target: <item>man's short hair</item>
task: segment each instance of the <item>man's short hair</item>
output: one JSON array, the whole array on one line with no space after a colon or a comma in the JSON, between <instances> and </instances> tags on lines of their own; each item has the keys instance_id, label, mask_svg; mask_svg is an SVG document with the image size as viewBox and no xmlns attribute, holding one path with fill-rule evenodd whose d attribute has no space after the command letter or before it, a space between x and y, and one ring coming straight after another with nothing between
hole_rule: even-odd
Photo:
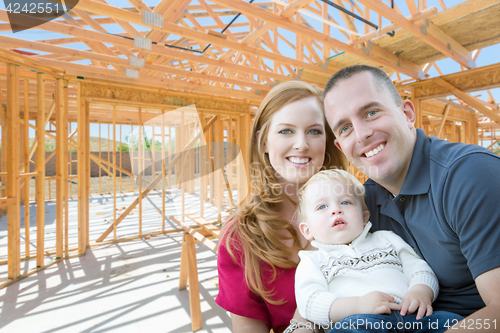
<instances>
[{"instance_id":1,"label":"man's short hair","mask_svg":"<svg viewBox=\"0 0 500 333\"><path fill-rule=\"evenodd\" d=\"M402 99L394 84L388 75L381 69L366 65L354 65L352 66L344 67L331 76L326 85L323 94L323 101L327 93L336 85L341 81L346 79L357 73L366 71L370 72L373 76L377 84L377 88L381 87L385 87L385 89L391 96L396 105L400 106L402 102Z\"/></svg>"}]
</instances>

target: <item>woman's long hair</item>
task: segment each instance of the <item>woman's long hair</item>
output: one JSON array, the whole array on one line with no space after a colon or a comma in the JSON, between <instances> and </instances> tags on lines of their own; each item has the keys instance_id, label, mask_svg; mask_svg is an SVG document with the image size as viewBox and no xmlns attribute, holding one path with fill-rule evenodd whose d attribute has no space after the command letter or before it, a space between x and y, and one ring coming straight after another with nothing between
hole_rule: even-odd
<instances>
[{"instance_id":1,"label":"woman's long hair","mask_svg":"<svg viewBox=\"0 0 500 333\"><path fill-rule=\"evenodd\" d=\"M297 81L288 81L280 84L272 89L262 102L255 117L251 133L248 159L250 178L248 195L236 213L229 218L223 230L222 237L231 256L236 261L234 250L241 250L242 256L240 264L244 267L246 282L250 289L271 304L281 304L285 301L273 299L274 291L265 289L262 277L262 263L267 263L272 267L273 280L276 276L276 267L285 268L297 267L297 263L288 259L302 249L299 236L295 229L279 212L279 205L283 200L282 189L276 178L268 157L264 155L264 145L268 136L270 121L273 115L288 104L309 97L316 97L322 108L322 90L305 82ZM334 135L325 119L326 147L325 158L322 169L341 168L346 169L347 165L346 159L334 144ZM293 240L292 246L288 247L283 244L283 240Z\"/></svg>"}]
</instances>

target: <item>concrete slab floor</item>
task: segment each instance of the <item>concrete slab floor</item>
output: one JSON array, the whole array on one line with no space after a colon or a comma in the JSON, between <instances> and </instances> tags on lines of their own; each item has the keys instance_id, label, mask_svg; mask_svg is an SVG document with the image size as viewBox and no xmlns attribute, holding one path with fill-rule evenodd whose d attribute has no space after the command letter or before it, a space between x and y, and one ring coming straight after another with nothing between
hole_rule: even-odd
<instances>
[{"instance_id":1,"label":"concrete slab floor","mask_svg":"<svg viewBox=\"0 0 500 333\"><path fill-rule=\"evenodd\" d=\"M121 333L136 332L191 332L191 326L188 289L179 292L178 287L182 233L175 233L152 238L108 245L88 250L85 256L65 260L5 288L0 291L0 332L17 333L94 332L117 332ZM205 333L231 333L231 323L229 314L214 302L218 291L213 280L217 275L216 254L201 244L196 244L199 275L203 328L196 332Z\"/></svg>"}]
</instances>

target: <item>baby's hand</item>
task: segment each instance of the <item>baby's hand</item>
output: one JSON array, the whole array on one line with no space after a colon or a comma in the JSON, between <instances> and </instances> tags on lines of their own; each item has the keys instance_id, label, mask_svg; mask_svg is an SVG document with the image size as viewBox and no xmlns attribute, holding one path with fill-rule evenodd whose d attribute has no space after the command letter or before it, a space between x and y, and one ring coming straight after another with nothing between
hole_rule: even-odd
<instances>
[{"instance_id":1,"label":"baby's hand","mask_svg":"<svg viewBox=\"0 0 500 333\"><path fill-rule=\"evenodd\" d=\"M394 298L388 294L381 292L375 291L367 294L359 298L358 308L360 313L367 314L390 314L392 310L401 310L401 305L394 303Z\"/></svg>"},{"instance_id":2,"label":"baby's hand","mask_svg":"<svg viewBox=\"0 0 500 333\"><path fill-rule=\"evenodd\" d=\"M401 315L404 316L408 313L410 314L418 310L416 318L417 320L429 315L433 313L432 305L433 292L431 288L426 285L421 284L417 284L412 287L409 291L403 298L401 304Z\"/></svg>"}]
</instances>

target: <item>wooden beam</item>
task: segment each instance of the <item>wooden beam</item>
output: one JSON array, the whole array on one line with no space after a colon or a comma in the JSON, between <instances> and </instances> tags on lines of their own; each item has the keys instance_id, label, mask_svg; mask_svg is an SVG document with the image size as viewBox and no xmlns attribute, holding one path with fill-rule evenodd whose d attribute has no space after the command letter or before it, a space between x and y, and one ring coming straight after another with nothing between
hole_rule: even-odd
<instances>
[{"instance_id":1,"label":"wooden beam","mask_svg":"<svg viewBox=\"0 0 500 333\"><path fill-rule=\"evenodd\" d=\"M468 104L473 107L478 111L497 123L500 124L500 115L496 112L488 108L480 103L476 99L455 87L440 77L435 78L435 82L444 89L445 89Z\"/></svg>"},{"instance_id":2,"label":"wooden beam","mask_svg":"<svg viewBox=\"0 0 500 333\"><path fill-rule=\"evenodd\" d=\"M280 81L286 81L290 79L288 76L272 73L256 68L243 66L230 62L223 61L219 59L211 59L200 55L200 56L187 52L179 51L159 45L154 45L153 43L151 53L168 57L184 59L195 62L239 71L243 70L248 73L258 75L264 75ZM94 31L87 30L76 27L69 28L65 25L52 22L45 22L39 29L60 33L63 33L85 38L103 40L104 42L116 45L122 45L128 48L134 48L134 41L124 38L117 37L115 36ZM0 20L8 21L8 18L6 12L0 10Z\"/></svg>"},{"instance_id":3,"label":"wooden beam","mask_svg":"<svg viewBox=\"0 0 500 333\"><path fill-rule=\"evenodd\" d=\"M98 40L94 40L82 39L80 40L86 45L94 52L96 52L111 55L113 54L105 44ZM76 23L73 19L73 18L68 15L63 15L65 16L62 16L68 25L72 27L82 27ZM92 61L93 64L97 67L101 66L102 67L107 68L107 64L94 62ZM117 67L117 69L122 70L124 69Z\"/></svg>"},{"instance_id":4,"label":"wooden beam","mask_svg":"<svg viewBox=\"0 0 500 333\"><path fill-rule=\"evenodd\" d=\"M451 106L448 103L445 107L443 114L443 117L439 126L436 136L439 138L446 122L447 116Z\"/></svg>"},{"instance_id":5,"label":"wooden beam","mask_svg":"<svg viewBox=\"0 0 500 333\"><path fill-rule=\"evenodd\" d=\"M16 203L16 199L12 198L0 198L0 207L2 207L10 205L15 205Z\"/></svg>"},{"instance_id":6,"label":"wooden beam","mask_svg":"<svg viewBox=\"0 0 500 333\"><path fill-rule=\"evenodd\" d=\"M169 219L181 227L186 233L191 235L192 236L201 243L206 246L211 250L217 253L218 247L218 245L204 235L202 235L199 231L194 228L192 228L184 223L178 220L173 216L169 216Z\"/></svg>"},{"instance_id":7,"label":"wooden beam","mask_svg":"<svg viewBox=\"0 0 500 333\"><path fill-rule=\"evenodd\" d=\"M242 91L227 89L190 81L169 79L167 78L155 78L147 77L136 79L123 76L118 71L111 69L100 68L92 66L77 64L72 64L57 60L41 59L41 63L50 64L59 67L63 70L64 69L67 74L87 77L87 76L96 78L148 85L157 87L160 86L164 88L177 90L182 89L195 92L201 92L219 95L229 97L238 97L242 99L248 99L261 100L263 97L262 91L258 94L254 92L246 91ZM153 66L157 65L149 65Z\"/></svg>"},{"instance_id":8,"label":"wooden beam","mask_svg":"<svg viewBox=\"0 0 500 333\"><path fill-rule=\"evenodd\" d=\"M172 1L168 0L161 0L159 4L154 9L155 13L163 15L163 22L166 23L171 22L177 24L182 21L183 16L186 9L191 1L189 0ZM169 34L164 34L164 33L153 28L147 33L145 37L150 39L155 42L161 42L168 38ZM153 63L159 56L147 51L139 51L138 57L145 59L147 63ZM182 37L171 43L174 45L186 39Z\"/></svg>"},{"instance_id":9,"label":"wooden beam","mask_svg":"<svg viewBox=\"0 0 500 333\"><path fill-rule=\"evenodd\" d=\"M345 13L341 11L339 11L344 21L349 29L357 33L358 32L356 26L354 25L354 21L353 17L348 15ZM337 5L343 8L346 8L343 6L343 2L340 0L333 0Z\"/></svg>"},{"instance_id":10,"label":"wooden beam","mask_svg":"<svg viewBox=\"0 0 500 333\"><path fill-rule=\"evenodd\" d=\"M294 16L296 13L298 11L304 7L308 6L311 3L316 0L293 0L292 2L287 4L283 9L280 15L286 18L290 18Z\"/></svg>"},{"instance_id":11,"label":"wooden beam","mask_svg":"<svg viewBox=\"0 0 500 333\"><path fill-rule=\"evenodd\" d=\"M91 160L92 160L109 175L112 175L113 173L110 169L113 168L112 164L98 157L91 154L90 156ZM125 184L121 179L114 177L118 181L119 181L121 185L127 189L128 191L133 192L133 189ZM109 169L102 164L106 164L111 166ZM117 171L124 170L117 167L116 169Z\"/></svg>"},{"instance_id":12,"label":"wooden beam","mask_svg":"<svg viewBox=\"0 0 500 333\"><path fill-rule=\"evenodd\" d=\"M118 57L101 54L92 52L76 50L64 47L29 41L8 37L0 36L0 43L4 43L24 48L46 52L56 53L71 56L79 57L92 60L106 62L113 64L120 65L129 68L135 68L129 65L129 60ZM209 80L217 82L223 82L244 87L250 87L255 89L270 90L270 86L267 86L246 81L223 78L218 76L198 73L194 71L183 70L169 66L164 66L153 64L145 64L144 68L153 71L164 74L177 75L188 78L192 78L205 80ZM61 66L65 63L60 63L60 65L53 63L57 66Z\"/></svg>"},{"instance_id":13,"label":"wooden beam","mask_svg":"<svg viewBox=\"0 0 500 333\"><path fill-rule=\"evenodd\" d=\"M61 74L57 72L54 68L49 67L42 64L38 60L31 57L25 56L12 51L0 48L0 53L4 56L0 56L0 60L6 63L10 63L15 64L21 67L26 70L42 71L46 74L50 75L56 78L61 77ZM0 12L0 18L2 13Z\"/></svg>"},{"instance_id":14,"label":"wooden beam","mask_svg":"<svg viewBox=\"0 0 500 333\"><path fill-rule=\"evenodd\" d=\"M412 15L416 13L418 10L418 9L415 3L415 0L406 0L406 3L410 12Z\"/></svg>"},{"instance_id":15,"label":"wooden beam","mask_svg":"<svg viewBox=\"0 0 500 333\"><path fill-rule=\"evenodd\" d=\"M378 36L381 36L400 27L396 23L392 23L380 29L364 35L346 44L353 45L359 45L372 39ZM420 12L418 12L406 18L412 22L416 22L422 20L431 16L437 13L438 11L436 7L432 7ZM412 1L414 0L409 0Z\"/></svg>"},{"instance_id":16,"label":"wooden beam","mask_svg":"<svg viewBox=\"0 0 500 333\"><path fill-rule=\"evenodd\" d=\"M152 11L142 0L127 0L140 14L143 10Z\"/></svg>"},{"instance_id":17,"label":"wooden beam","mask_svg":"<svg viewBox=\"0 0 500 333\"><path fill-rule=\"evenodd\" d=\"M81 19L89 24L94 30L99 31L103 33L108 33L100 24L91 17L84 11L77 8L73 8L72 12L81 17ZM135 55L130 51L124 47L120 46L116 46L116 47L120 52L128 57ZM112 52L112 51L109 47L108 50Z\"/></svg>"},{"instance_id":18,"label":"wooden beam","mask_svg":"<svg viewBox=\"0 0 500 333\"><path fill-rule=\"evenodd\" d=\"M288 57L280 55L261 49L225 39L205 33L202 33L189 28L185 28L171 23L164 23L164 28L159 28L147 25L142 20L142 15L131 13L115 7L96 2L92 0L79 1L79 8L89 10L107 16L124 20L136 24L153 28L160 31L198 40L208 44L216 45L224 48L228 48L250 54L260 56L265 58L290 64L299 68L309 69L312 72L321 74L325 72L320 67ZM257 7L249 5L255 10ZM306 28L308 30L314 32L314 30ZM286 20L290 23L294 22ZM216 0L216 2L221 0Z\"/></svg>"},{"instance_id":19,"label":"wooden beam","mask_svg":"<svg viewBox=\"0 0 500 333\"><path fill-rule=\"evenodd\" d=\"M94 155L90 155L91 159L93 159L95 163L100 162L110 167L114 167L112 163L110 163L107 161ZM131 177L134 177L134 175L124 169L117 167L116 166L116 171L118 171L127 175ZM128 189L130 190L131 189L127 187L127 189Z\"/></svg>"},{"instance_id":20,"label":"wooden beam","mask_svg":"<svg viewBox=\"0 0 500 333\"><path fill-rule=\"evenodd\" d=\"M500 87L500 63L477 68L470 70L447 75L440 77L444 80L448 82L461 91L466 92L471 92ZM414 97L419 98L427 99L439 97L444 97L449 95L448 91L442 87L436 82L436 77L418 82L395 86L400 91L410 90L414 86Z\"/></svg>"},{"instance_id":21,"label":"wooden beam","mask_svg":"<svg viewBox=\"0 0 500 333\"><path fill-rule=\"evenodd\" d=\"M334 47L341 49L346 52L366 60L372 61L388 67L412 77L419 78L424 78L419 72L421 71L419 66L388 51L380 47L374 45L371 50L375 53L371 55L369 50L365 50L351 46L347 44L313 29L297 23L261 8L245 2L241 0L214 0L213 2L223 5L238 11L246 15L251 16L295 33L300 34L313 39L321 43L325 43ZM325 74L325 72L315 70L314 73L321 74ZM309 69L309 67L300 66L298 68Z\"/></svg>"},{"instance_id":22,"label":"wooden beam","mask_svg":"<svg viewBox=\"0 0 500 333\"><path fill-rule=\"evenodd\" d=\"M153 44L151 53L164 56L192 61L199 63L240 71L244 70L246 72L257 75L262 75L270 77L277 80L284 81L291 80L288 76L277 74L259 69L250 67L243 66L230 62L223 61L218 59L212 59L205 57L202 55L196 55L190 52L184 52L165 47L161 45L157 45ZM92 40L101 40L106 43L110 43L114 45L121 45L131 49L135 48L133 39L131 40L99 32L87 30L77 27L69 27L63 24L52 22L45 22L43 25L39 26L40 29L89 39ZM0 20L4 21L8 21L7 11L0 10ZM48 73L44 70L46 74Z\"/></svg>"},{"instance_id":23,"label":"wooden beam","mask_svg":"<svg viewBox=\"0 0 500 333\"><path fill-rule=\"evenodd\" d=\"M212 235L217 238L219 238L221 230L220 223L219 221L213 222L208 222L201 217L194 214L190 212L186 212L186 217L187 217L192 221ZM216 226L217 223L220 226Z\"/></svg>"}]
</instances>

